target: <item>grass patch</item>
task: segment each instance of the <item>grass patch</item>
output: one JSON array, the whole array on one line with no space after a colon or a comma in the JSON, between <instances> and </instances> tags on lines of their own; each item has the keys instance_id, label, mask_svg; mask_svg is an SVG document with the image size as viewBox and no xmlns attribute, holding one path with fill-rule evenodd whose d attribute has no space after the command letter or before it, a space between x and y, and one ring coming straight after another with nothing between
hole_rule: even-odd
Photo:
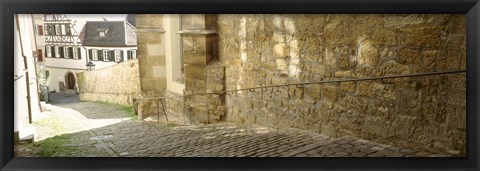
<instances>
[{"instance_id":1,"label":"grass patch","mask_svg":"<svg viewBox=\"0 0 480 171\"><path fill-rule=\"evenodd\" d=\"M94 103L104 104L105 105L109 105L118 109L126 113L127 113L128 117L132 120L136 120L137 119L137 115L136 115L134 110L132 106L126 106L114 103L112 103L101 101L94 101Z\"/></svg>"},{"instance_id":2,"label":"grass patch","mask_svg":"<svg viewBox=\"0 0 480 171\"><path fill-rule=\"evenodd\" d=\"M178 125L175 123L169 123L168 122L167 127L176 127Z\"/></svg>"},{"instance_id":3,"label":"grass patch","mask_svg":"<svg viewBox=\"0 0 480 171\"><path fill-rule=\"evenodd\" d=\"M36 142L32 145L37 149L35 152L35 156L42 157L54 157L59 155L57 154L61 154L65 155L66 152L74 150L74 147L63 146L66 144L71 143L70 139L69 141L70 136L66 135L60 135L50 138L49 138L39 142Z\"/></svg>"}]
</instances>

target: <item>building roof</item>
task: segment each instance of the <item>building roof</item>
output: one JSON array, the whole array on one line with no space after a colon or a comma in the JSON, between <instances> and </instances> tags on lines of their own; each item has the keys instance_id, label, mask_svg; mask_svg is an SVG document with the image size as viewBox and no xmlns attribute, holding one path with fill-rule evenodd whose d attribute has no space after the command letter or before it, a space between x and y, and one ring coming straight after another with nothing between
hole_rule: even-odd
<instances>
[{"instance_id":1,"label":"building roof","mask_svg":"<svg viewBox=\"0 0 480 171\"><path fill-rule=\"evenodd\" d=\"M85 34L83 38L83 45L86 46L114 47L131 46L136 46L136 40L135 27L129 23L125 21L87 21L84 28L85 30Z\"/></svg>"},{"instance_id":2,"label":"building roof","mask_svg":"<svg viewBox=\"0 0 480 171\"><path fill-rule=\"evenodd\" d=\"M135 14L128 14L125 20L129 23L136 27L136 25Z\"/></svg>"}]
</instances>

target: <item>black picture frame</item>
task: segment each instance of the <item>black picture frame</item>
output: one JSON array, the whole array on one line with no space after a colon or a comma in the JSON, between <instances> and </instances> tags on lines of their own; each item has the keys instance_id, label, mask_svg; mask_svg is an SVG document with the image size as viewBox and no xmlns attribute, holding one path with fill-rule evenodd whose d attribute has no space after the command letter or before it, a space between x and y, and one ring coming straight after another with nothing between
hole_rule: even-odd
<instances>
[{"instance_id":1,"label":"black picture frame","mask_svg":"<svg viewBox=\"0 0 480 171\"><path fill-rule=\"evenodd\" d=\"M438 0L434 1L422 0L301 0L297 1L289 0L260 0L256 1L246 0L135 0L2 0L0 4L1 17L0 44L0 78L1 82L0 95L0 168L4 170L63 170L70 169L74 170L87 169L124 170L140 169L173 170L257 170L261 169L272 170L330 170L334 169L347 170L359 169L363 170L382 169L417 170L434 169L459 170L479 170L480 120L478 106L479 88L479 72L480 8L479 0ZM467 20L467 157L437 158L14 158L13 149L13 71L14 38L13 33L14 15L23 13L43 13L78 14L86 13L95 14L108 14L113 13L132 14L155 13L159 14L176 13L214 13L225 14L248 13L264 14L285 13L312 14L332 13L371 14L375 13L390 14L419 13L445 13L466 14Z\"/></svg>"}]
</instances>

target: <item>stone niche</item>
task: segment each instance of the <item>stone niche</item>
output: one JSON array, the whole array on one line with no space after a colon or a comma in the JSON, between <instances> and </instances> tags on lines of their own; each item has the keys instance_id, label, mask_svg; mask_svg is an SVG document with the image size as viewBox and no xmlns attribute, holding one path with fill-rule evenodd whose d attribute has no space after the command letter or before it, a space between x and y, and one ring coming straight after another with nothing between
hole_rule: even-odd
<instances>
[{"instance_id":1,"label":"stone niche","mask_svg":"<svg viewBox=\"0 0 480 171\"><path fill-rule=\"evenodd\" d=\"M185 95L206 93L210 93L223 90L224 84L224 66L218 62L217 53L217 42L216 19L216 15L206 14L186 14L181 16L182 29L177 33L182 35L183 47L183 53L185 73ZM210 94L208 95L197 95L186 98L187 108L187 112L194 121L202 123L214 123L223 120L226 110L224 104L225 94Z\"/></svg>"}]
</instances>

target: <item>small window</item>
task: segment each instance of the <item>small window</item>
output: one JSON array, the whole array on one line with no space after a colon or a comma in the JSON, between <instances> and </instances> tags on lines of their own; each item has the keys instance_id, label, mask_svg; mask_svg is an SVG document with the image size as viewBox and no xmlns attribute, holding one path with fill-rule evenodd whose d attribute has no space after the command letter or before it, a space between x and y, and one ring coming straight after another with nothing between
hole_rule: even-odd
<instances>
[{"instance_id":1,"label":"small window","mask_svg":"<svg viewBox=\"0 0 480 171\"><path fill-rule=\"evenodd\" d=\"M81 48L80 47L75 47L77 48L74 48L75 51L74 55L74 59L81 59Z\"/></svg>"},{"instance_id":2,"label":"small window","mask_svg":"<svg viewBox=\"0 0 480 171\"><path fill-rule=\"evenodd\" d=\"M61 25L61 35L66 35L66 25Z\"/></svg>"},{"instance_id":3,"label":"small window","mask_svg":"<svg viewBox=\"0 0 480 171\"><path fill-rule=\"evenodd\" d=\"M39 49L37 50L38 62L43 62L43 53L42 49Z\"/></svg>"},{"instance_id":4,"label":"small window","mask_svg":"<svg viewBox=\"0 0 480 171\"><path fill-rule=\"evenodd\" d=\"M96 61L98 61L98 53L96 49L93 49L92 52L92 59Z\"/></svg>"},{"instance_id":5,"label":"small window","mask_svg":"<svg viewBox=\"0 0 480 171\"><path fill-rule=\"evenodd\" d=\"M114 51L115 55L115 62L119 62L121 59L121 51L120 50L116 50Z\"/></svg>"},{"instance_id":6,"label":"small window","mask_svg":"<svg viewBox=\"0 0 480 171\"><path fill-rule=\"evenodd\" d=\"M53 47L50 46L46 46L46 57L52 57L51 48Z\"/></svg>"},{"instance_id":7,"label":"small window","mask_svg":"<svg viewBox=\"0 0 480 171\"><path fill-rule=\"evenodd\" d=\"M43 26L41 25L37 25L37 33L39 36L43 36L44 35L43 30Z\"/></svg>"},{"instance_id":8,"label":"small window","mask_svg":"<svg viewBox=\"0 0 480 171\"><path fill-rule=\"evenodd\" d=\"M70 25L65 25L65 29L66 35L71 36L72 35L71 32Z\"/></svg>"},{"instance_id":9,"label":"small window","mask_svg":"<svg viewBox=\"0 0 480 171\"><path fill-rule=\"evenodd\" d=\"M101 37L104 37L105 35L105 31L104 33L103 31L99 33Z\"/></svg>"},{"instance_id":10,"label":"small window","mask_svg":"<svg viewBox=\"0 0 480 171\"><path fill-rule=\"evenodd\" d=\"M108 50L107 50L103 50L103 61L110 61L108 60L109 52Z\"/></svg>"},{"instance_id":11,"label":"small window","mask_svg":"<svg viewBox=\"0 0 480 171\"><path fill-rule=\"evenodd\" d=\"M58 49L61 49L57 46L55 46L54 49L55 53L55 57L59 58L60 56L60 50Z\"/></svg>"},{"instance_id":12,"label":"small window","mask_svg":"<svg viewBox=\"0 0 480 171\"><path fill-rule=\"evenodd\" d=\"M61 26L59 25L55 25L55 35L61 35Z\"/></svg>"},{"instance_id":13,"label":"small window","mask_svg":"<svg viewBox=\"0 0 480 171\"><path fill-rule=\"evenodd\" d=\"M136 59L137 58L136 51L137 50L133 50L131 51L132 53L131 57L132 55L132 59Z\"/></svg>"}]
</instances>

